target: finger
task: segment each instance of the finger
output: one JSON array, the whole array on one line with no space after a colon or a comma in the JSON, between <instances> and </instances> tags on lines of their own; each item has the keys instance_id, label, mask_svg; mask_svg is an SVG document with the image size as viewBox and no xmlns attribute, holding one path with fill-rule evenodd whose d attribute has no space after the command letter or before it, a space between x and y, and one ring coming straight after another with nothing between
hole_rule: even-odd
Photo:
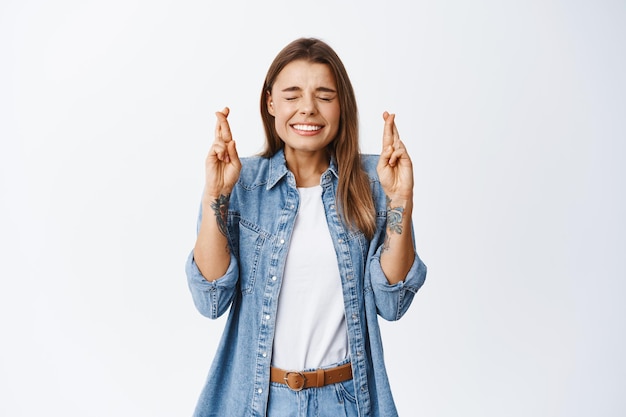
<instances>
[{"instance_id":1,"label":"finger","mask_svg":"<svg viewBox=\"0 0 626 417\"><path fill-rule=\"evenodd\" d=\"M394 145L394 149L392 154L390 157L389 164L393 166L397 165L401 161L399 160L404 160L404 162L411 162L408 152L406 148L402 142L398 140L396 145Z\"/></svg>"},{"instance_id":2,"label":"finger","mask_svg":"<svg viewBox=\"0 0 626 417\"><path fill-rule=\"evenodd\" d=\"M230 163L231 162L238 167L241 167L241 163L239 159L238 154L236 147L236 143L233 139L233 141L227 143L227 150Z\"/></svg>"},{"instance_id":3,"label":"finger","mask_svg":"<svg viewBox=\"0 0 626 417\"><path fill-rule=\"evenodd\" d=\"M403 146L403 145L400 140L400 136L397 128L397 124L395 122L395 115L394 113L393 128L393 147L396 148L399 146Z\"/></svg>"},{"instance_id":4,"label":"finger","mask_svg":"<svg viewBox=\"0 0 626 417\"><path fill-rule=\"evenodd\" d=\"M228 107L226 107L220 112L216 112L215 114L217 118L216 133L216 138L219 138L225 142L229 142L232 138L232 134L230 128L230 126L227 120L227 115L228 117L230 111Z\"/></svg>"},{"instance_id":5,"label":"finger","mask_svg":"<svg viewBox=\"0 0 626 417\"><path fill-rule=\"evenodd\" d=\"M216 114L216 121L214 133L214 140L221 140L221 129L220 127L221 125L219 117L217 117L217 111Z\"/></svg>"},{"instance_id":6,"label":"finger","mask_svg":"<svg viewBox=\"0 0 626 417\"><path fill-rule=\"evenodd\" d=\"M386 110L383 114L383 118L385 122L384 126L383 135L383 149L384 149L393 144L394 134L394 130L395 122L394 124L395 114L389 114Z\"/></svg>"},{"instance_id":7,"label":"finger","mask_svg":"<svg viewBox=\"0 0 626 417\"><path fill-rule=\"evenodd\" d=\"M216 139L219 139L225 142L232 140L232 136L229 124L226 118L222 112L216 112L217 120L218 118L216 129Z\"/></svg>"},{"instance_id":8,"label":"finger","mask_svg":"<svg viewBox=\"0 0 626 417\"><path fill-rule=\"evenodd\" d=\"M216 121L214 133L214 140L215 142L220 141L221 143L222 139L222 135L221 130L222 121L220 115L223 116L223 113L219 112L215 112L216 117Z\"/></svg>"},{"instance_id":9,"label":"finger","mask_svg":"<svg viewBox=\"0 0 626 417\"><path fill-rule=\"evenodd\" d=\"M216 158L220 161L224 161L228 154L227 151L226 144L220 140L216 140L212 146L210 152L210 154L215 155Z\"/></svg>"},{"instance_id":10,"label":"finger","mask_svg":"<svg viewBox=\"0 0 626 417\"><path fill-rule=\"evenodd\" d=\"M400 140L400 136L398 131L397 126L395 122L395 114L394 116L393 131L394 141L398 141Z\"/></svg>"},{"instance_id":11,"label":"finger","mask_svg":"<svg viewBox=\"0 0 626 417\"><path fill-rule=\"evenodd\" d=\"M399 162L397 161L401 158L404 151L403 149L394 149L389 159L389 164L390 166L394 166Z\"/></svg>"},{"instance_id":12,"label":"finger","mask_svg":"<svg viewBox=\"0 0 626 417\"><path fill-rule=\"evenodd\" d=\"M393 152L393 148L392 146L388 146L384 148L383 149L379 157L379 159L377 169L379 170L383 169L389 165L389 160Z\"/></svg>"}]
</instances>

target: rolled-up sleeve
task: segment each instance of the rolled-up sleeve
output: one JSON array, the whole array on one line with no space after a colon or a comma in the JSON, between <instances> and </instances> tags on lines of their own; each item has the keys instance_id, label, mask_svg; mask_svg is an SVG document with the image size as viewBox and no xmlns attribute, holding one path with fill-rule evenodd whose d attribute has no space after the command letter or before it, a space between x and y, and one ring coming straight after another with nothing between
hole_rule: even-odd
<instances>
[{"instance_id":1,"label":"rolled-up sleeve","mask_svg":"<svg viewBox=\"0 0 626 417\"><path fill-rule=\"evenodd\" d=\"M200 313L208 318L215 319L221 316L229 307L232 302L236 289L239 274L237 261L231 252L229 267L224 275L214 281L210 282L203 277L194 260L192 251L189 256L186 263L186 271L188 283L195 306Z\"/></svg>"},{"instance_id":2,"label":"rolled-up sleeve","mask_svg":"<svg viewBox=\"0 0 626 417\"><path fill-rule=\"evenodd\" d=\"M411 304L414 296L423 284L425 280L427 268L416 252L414 261L404 280L392 285L388 282L381 265L380 258L382 247L379 247L374 255L369 262L369 270L371 286L373 293L378 314L386 320L393 321L400 319L406 312Z\"/></svg>"}]
</instances>

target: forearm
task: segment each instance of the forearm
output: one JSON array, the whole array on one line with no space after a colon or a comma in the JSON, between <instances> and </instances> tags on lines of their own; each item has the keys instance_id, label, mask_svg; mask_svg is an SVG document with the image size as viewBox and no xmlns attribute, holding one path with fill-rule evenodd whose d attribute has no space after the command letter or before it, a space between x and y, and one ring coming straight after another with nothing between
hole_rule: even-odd
<instances>
[{"instance_id":1,"label":"forearm","mask_svg":"<svg viewBox=\"0 0 626 417\"><path fill-rule=\"evenodd\" d=\"M387 198L387 213L386 236L380 260L382 269L388 281L392 285L404 280L414 261L415 253L411 231L411 220L413 205L412 198L402 199L391 199Z\"/></svg>"},{"instance_id":2,"label":"forearm","mask_svg":"<svg viewBox=\"0 0 626 417\"><path fill-rule=\"evenodd\" d=\"M230 263L230 251L227 236L227 227L226 227L229 196L221 195L218 197L211 197L207 196L203 198L202 211L202 218L194 250L194 261L205 279L209 281L213 281L224 275L227 270Z\"/></svg>"}]
</instances>

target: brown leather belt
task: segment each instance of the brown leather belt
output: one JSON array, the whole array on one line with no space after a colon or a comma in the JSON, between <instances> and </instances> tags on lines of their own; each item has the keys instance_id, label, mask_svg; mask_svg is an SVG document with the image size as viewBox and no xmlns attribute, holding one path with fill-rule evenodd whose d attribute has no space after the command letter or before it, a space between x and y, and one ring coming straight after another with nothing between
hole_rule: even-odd
<instances>
[{"instance_id":1,"label":"brown leather belt","mask_svg":"<svg viewBox=\"0 0 626 417\"><path fill-rule=\"evenodd\" d=\"M351 363L347 363L333 368L323 369L307 372L287 371L277 368L271 366L270 373L270 381L272 382L285 384L291 389L295 391L299 391L306 388L316 387L318 388L327 385L346 381L352 379L352 374Z\"/></svg>"}]
</instances>

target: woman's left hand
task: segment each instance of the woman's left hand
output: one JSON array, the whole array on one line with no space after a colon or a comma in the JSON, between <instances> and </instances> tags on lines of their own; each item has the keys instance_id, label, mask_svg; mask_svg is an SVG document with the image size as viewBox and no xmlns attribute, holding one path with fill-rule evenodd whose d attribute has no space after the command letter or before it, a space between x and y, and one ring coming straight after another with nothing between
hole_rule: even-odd
<instances>
[{"instance_id":1,"label":"woman's left hand","mask_svg":"<svg viewBox=\"0 0 626 417\"><path fill-rule=\"evenodd\" d=\"M385 122L383 134L383 147L377 167L378 176L384 191L389 199L396 201L412 201L413 195L413 169L411 160L404 144L400 139L395 122L395 114L389 114L386 110L383 114L383 118Z\"/></svg>"}]
</instances>

